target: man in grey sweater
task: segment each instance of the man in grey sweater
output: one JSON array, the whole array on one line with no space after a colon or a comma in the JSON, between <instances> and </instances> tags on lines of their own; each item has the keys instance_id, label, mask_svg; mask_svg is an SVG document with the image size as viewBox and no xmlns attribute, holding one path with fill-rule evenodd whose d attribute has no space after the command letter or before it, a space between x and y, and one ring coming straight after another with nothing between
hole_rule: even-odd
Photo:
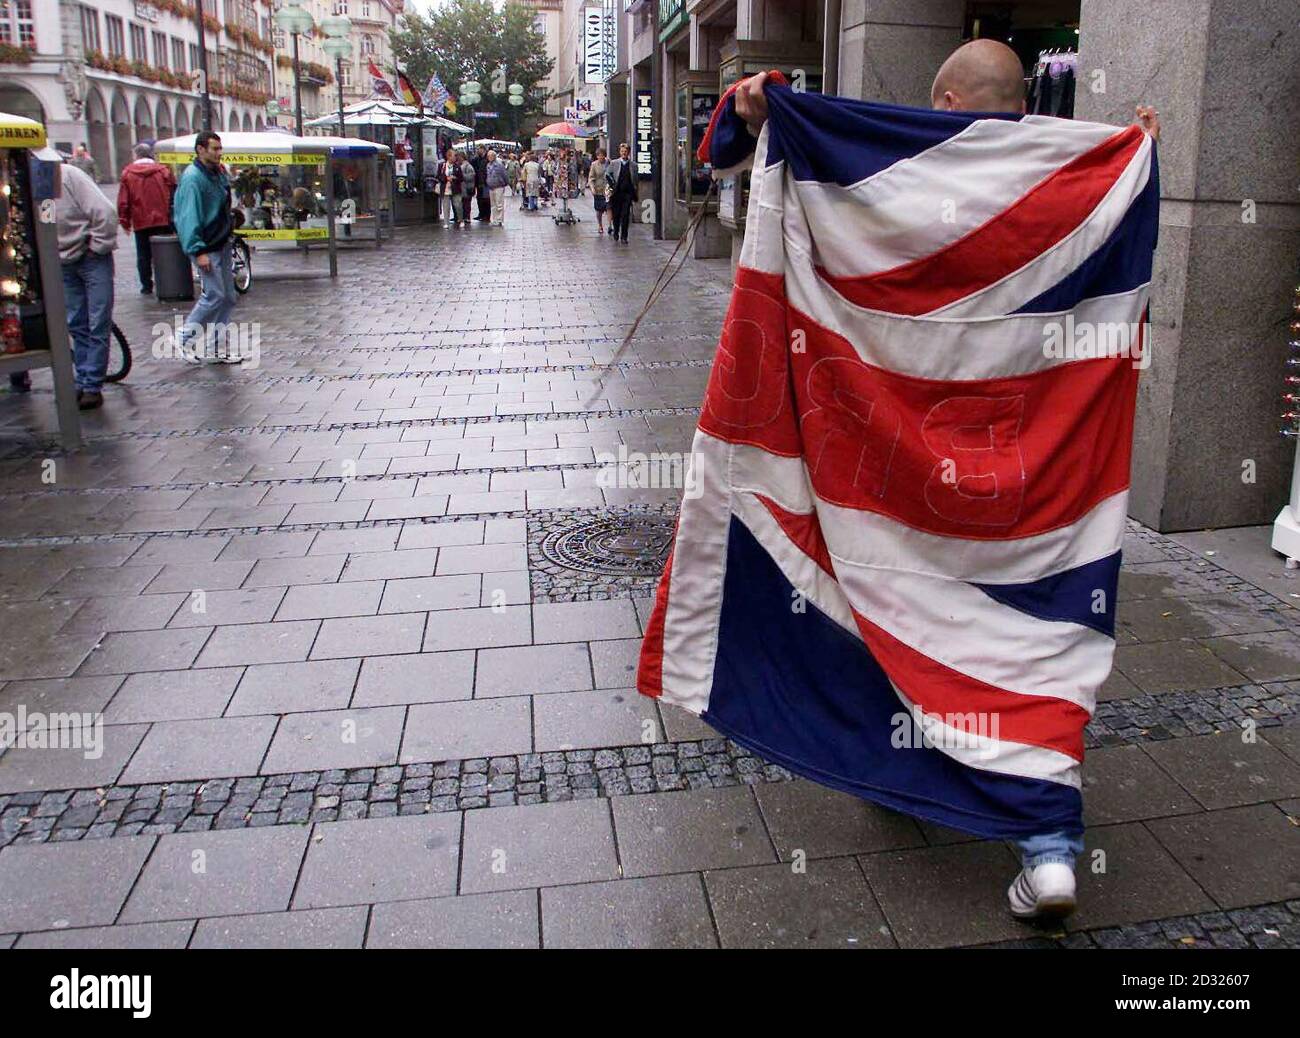
<instances>
[{"instance_id":1,"label":"man in grey sweater","mask_svg":"<svg viewBox=\"0 0 1300 1038\"><path fill-rule=\"evenodd\" d=\"M114 298L114 272L113 251L117 248L118 217L114 206L84 171L67 163L60 167L61 182L55 209L58 246L61 263L69 333L73 344L78 406L85 411L103 406L102 387L107 365Z\"/></svg>"}]
</instances>

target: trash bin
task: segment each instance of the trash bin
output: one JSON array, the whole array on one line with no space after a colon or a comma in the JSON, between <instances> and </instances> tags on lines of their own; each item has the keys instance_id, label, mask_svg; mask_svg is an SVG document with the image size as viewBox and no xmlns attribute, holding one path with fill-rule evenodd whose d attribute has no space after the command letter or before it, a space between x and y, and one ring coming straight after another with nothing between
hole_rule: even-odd
<instances>
[{"instance_id":1,"label":"trash bin","mask_svg":"<svg viewBox=\"0 0 1300 1038\"><path fill-rule=\"evenodd\" d=\"M150 240L156 299L160 301L186 301L194 299L193 279L190 260L181 248L177 235L154 235Z\"/></svg>"}]
</instances>

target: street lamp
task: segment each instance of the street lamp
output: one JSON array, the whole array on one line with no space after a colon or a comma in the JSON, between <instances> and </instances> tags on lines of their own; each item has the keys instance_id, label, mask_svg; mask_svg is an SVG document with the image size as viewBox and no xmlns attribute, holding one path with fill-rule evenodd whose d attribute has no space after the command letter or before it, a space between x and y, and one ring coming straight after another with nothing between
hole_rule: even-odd
<instances>
[{"instance_id":1,"label":"street lamp","mask_svg":"<svg viewBox=\"0 0 1300 1038\"><path fill-rule=\"evenodd\" d=\"M292 44L295 102L296 112L296 131L298 136L303 136L303 129L298 36L312 32L316 25L311 14L299 5L300 0L288 0L285 5L275 12L274 19L277 27L291 35Z\"/></svg>"},{"instance_id":2,"label":"street lamp","mask_svg":"<svg viewBox=\"0 0 1300 1038\"><path fill-rule=\"evenodd\" d=\"M342 66L343 60L351 57L353 46L349 38L352 28L351 20L345 15L333 15L322 19L320 27L327 37L322 44L323 50L336 60L336 78L338 94L339 136L346 137L345 127Z\"/></svg>"}]
</instances>

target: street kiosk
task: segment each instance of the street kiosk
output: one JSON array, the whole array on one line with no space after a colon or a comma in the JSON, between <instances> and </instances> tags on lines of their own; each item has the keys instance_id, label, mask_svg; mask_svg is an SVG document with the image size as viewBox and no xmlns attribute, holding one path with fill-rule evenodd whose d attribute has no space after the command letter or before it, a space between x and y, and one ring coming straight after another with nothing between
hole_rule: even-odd
<instances>
[{"instance_id":1,"label":"street kiosk","mask_svg":"<svg viewBox=\"0 0 1300 1038\"><path fill-rule=\"evenodd\" d=\"M438 198L435 181L436 168L448 145L472 133L471 128L440 116L425 113L413 106L386 99L370 99L347 106L341 113L346 131L387 147L391 154L388 179L383 188L391 199L388 227L438 219ZM339 128L339 114L328 114L309 121L307 129L328 132Z\"/></svg>"},{"instance_id":2,"label":"street kiosk","mask_svg":"<svg viewBox=\"0 0 1300 1038\"><path fill-rule=\"evenodd\" d=\"M371 239L381 248L382 197L379 181L379 161L389 153L385 146L364 140L332 137L299 137L282 133L232 132L221 134L222 159L231 181L232 205L244 218L235 233L270 250L328 247L329 277L337 277L337 247L339 240ZM178 179L195 155L195 134L156 142L155 158L176 168Z\"/></svg>"},{"instance_id":3,"label":"street kiosk","mask_svg":"<svg viewBox=\"0 0 1300 1038\"><path fill-rule=\"evenodd\" d=\"M24 117L0 113L0 377L45 367L51 370L61 442L65 449L75 449L81 442L73 361L69 340L55 220L55 201L61 186L62 162L57 152L47 148L44 126Z\"/></svg>"}]
</instances>

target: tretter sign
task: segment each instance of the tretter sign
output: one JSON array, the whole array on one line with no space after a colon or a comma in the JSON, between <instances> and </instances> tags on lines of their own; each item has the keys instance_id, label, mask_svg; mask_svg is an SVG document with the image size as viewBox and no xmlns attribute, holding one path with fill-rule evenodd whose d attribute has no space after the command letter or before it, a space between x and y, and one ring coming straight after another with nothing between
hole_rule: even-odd
<instances>
[{"instance_id":1,"label":"tretter sign","mask_svg":"<svg viewBox=\"0 0 1300 1038\"><path fill-rule=\"evenodd\" d=\"M653 177L653 111L652 90L635 90L635 144L634 155L638 177L643 180Z\"/></svg>"}]
</instances>

